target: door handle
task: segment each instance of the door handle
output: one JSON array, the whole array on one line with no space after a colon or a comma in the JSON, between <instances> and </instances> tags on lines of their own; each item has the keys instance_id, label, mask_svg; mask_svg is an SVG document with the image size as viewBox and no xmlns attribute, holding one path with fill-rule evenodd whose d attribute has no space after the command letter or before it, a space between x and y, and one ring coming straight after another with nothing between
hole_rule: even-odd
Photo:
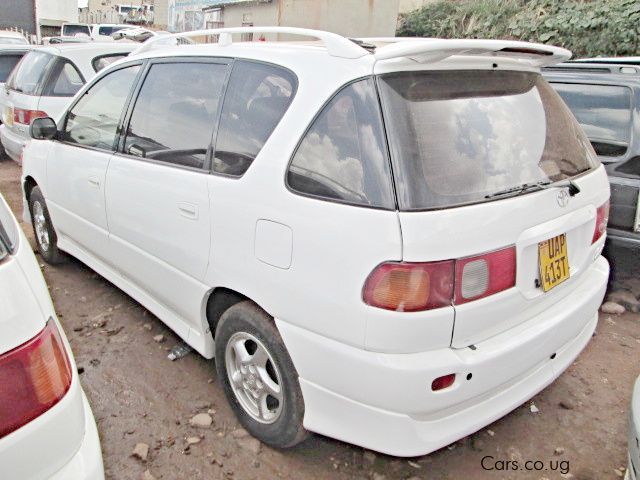
<instances>
[{"instance_id":1,"label":"door handle","mask_svg":"<svg viewBox=\"0 0 640 480\"><path fill-rule=\"evenodd\" d=\"M92 185L99 188L100 186L100 181L97 177L93 176L89 176L88 178L88 182Z\"/></svg>"},{"instance_id":2,"label":"door handle","mask_svg":"<svg viewBox=\"0 0 640 480\"><path fill-rule=\"evenodd\" d=\"M181 215L187 218L192 219L198 219L198 206L187 202L178 202L178 209Z\"/></svg>"}]
</instances>

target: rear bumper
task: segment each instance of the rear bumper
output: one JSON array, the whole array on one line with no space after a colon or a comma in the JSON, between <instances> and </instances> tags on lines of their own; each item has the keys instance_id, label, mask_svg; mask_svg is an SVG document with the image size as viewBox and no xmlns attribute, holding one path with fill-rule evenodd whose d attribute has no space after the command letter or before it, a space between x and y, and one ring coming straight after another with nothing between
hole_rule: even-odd
<instances>
[{"instance_id":1,"label":"rear bumper","mask_svg":"<svg viewBox=\"0 0 640 480\"><path fill-rule=\"evenodd\" d=\"M305 403L304 425L309 430L392 455L415 456L429 453L480 429L511 411L548 385L566 369L587 344L597 326L597 310L604 296L609 272L608 262L600 256L585 273L571 293L544 312L513 328L475 345L476 350L447 348L433 351L407 354L387 354L364 351L317 335L277 320L278 327L299 374ZM456 381L450 388L432 393L430 386L434 378L456 372Z\"/></svg>"},{"instance_id":2,"label":"rear bumper","mask_svg":"<svg viewBox=\"0 0 640 480\"><path fill-rule=\"evenodd\" d=\"M3 123L0 127L0 141L5 150L10 158L16 162L20 163L21 154L26 144L27 140L21 136L17 135L6 127Z\"/></svg>"},{"instance_id":3,"label":"rear bumper","mask_svg":"<svg viewBox=\"0 0 640 480\"><path fill-rule=\"evenodd\" d=\"M82 393L85 421L85 434L80 448L67 464L49 478L49 480L104 480L104 475L102 455L98 433L95 421L92 412L85 395Z\"/></svg>"}]
</instances>

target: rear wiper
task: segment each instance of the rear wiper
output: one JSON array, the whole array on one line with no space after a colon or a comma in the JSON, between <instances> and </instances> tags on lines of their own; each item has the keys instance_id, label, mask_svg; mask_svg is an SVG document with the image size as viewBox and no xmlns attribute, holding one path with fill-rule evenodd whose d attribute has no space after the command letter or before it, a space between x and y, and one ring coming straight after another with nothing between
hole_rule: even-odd
<instances>
[{"instance_id":1,"label":"rear wiper","mask_svg":"<svg viewBox=\"0 0 640 480\"><path fill-rule=\"evenodd\" d=\"M578 193L580 193L580 189L577 184L570 179L561 182L543 181L533 183L525 183L521 185L502 190L485 196L487 199L505 195L516 194L517 195L535 190L542 190L548 188L559 188L568 187L569 191L568 192L571 197L575 196Z\"/></svg>"}]
</instances>

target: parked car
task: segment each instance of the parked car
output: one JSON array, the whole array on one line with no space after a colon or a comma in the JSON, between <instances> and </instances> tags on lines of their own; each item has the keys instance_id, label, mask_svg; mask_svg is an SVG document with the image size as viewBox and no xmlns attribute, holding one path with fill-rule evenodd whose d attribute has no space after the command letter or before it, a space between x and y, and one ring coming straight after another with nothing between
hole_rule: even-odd
<instances>
[{"instance_id":1,"label":"parked car","mask_svg":"<svg viewBox=\"0 0 640 480\"><path fill-rule=\"evenodd\" d=\"M559 97L540 74L539 66L568 59L569 51L545 45L495 40L386 40L365 49L349 39L327 32L281 27L200 31L176 35L219 37L216 45L159 46L166 37L146 41L134 54L108 67L78 93L69 107L55 119L37 118L30 127L33 139L24 152L23 181L26 222L34 220L34 190L42 193L46 214L33 223L42 257L51 264L62 260L63 251L78 258L148 308L205 358L214 358L222 387L241 424L263 442L278 447L293 446L312 431L400 457L426 454L479 429L517 407L556 379L574 360L593 335L609 274L608 263L600 254L605 242L609 188L606 175L584 133ZM304 35L319 39L322 44L233 43L230 33Z\"/></svg>"},{"instance_id":2,"label":"parked car","mask_svg":"<svg viewBox=\"0 0 640 480\"><path fill-rule=\"evenodd\" d=\"M0 30L0 45L4 46L7 45L28 45L29 43L27 39L21 33L9 30Z\"/></svg>"},{"instance_id":3,"label":"parked car","mask_svg":"<svg viewBox=\"0 0 640 480\"><path fill-rule=\"evenodd\" d=\"M3 197L0 195L0 308L0 461L3 479L91 480L104 478L101 450L94 417L81 386L70 346L58 321L44 280L30 245L17 223Z\"/></svg>"},{"instance_id":4,"label":"parked car","mask_svg":"<svg viewBox=\"0 0 640 480\"><path fill-rule=\"evenodd\" d=\"M13 69L21 59L32 47L26 44L22 45L0 44L0 124L1 122L2 112L4 112L6 95L5 88L5 82Z\"/></svg>"},{"instance_id":5,"label":"parked car","mask_svg":"<svg viewBox=\"0 0 640 480\"><path fill-rule=\"evenodd\" d=\"M545 76L567 104L585 131L601 161L605 164L611 186L611 207L609 219L608 236L611 245L640 251L640 67L629 64L569 63L545 69Z\"/></svg>"},{"instance_id":6,"label":"parked car","mask_svg":"<svg viewBox=\"0 0 640 480\"><path fill-rule=\"evenodd\" d=\"M91 37L91 28L88 24L84 23L63 23L61 29L60 36L65 37L71 37L84 36Z\"/></svg>"},{"instance_id":7,"label":"parked car","mask_svg":"<svg viewBox=\"0 0 640 480\"><path fill-rule=\"evenodd\" d=\"M138 45L125 43L117 44L106 43L102 44L52 46L33 49L20 62L13 71L5 86L5 93L3 123L0 127L0 140L8 155L16 161L20 161L21 153L29 136L29 126L32 120L37 117L56 116L64 110L75 93L104 66L129 54Z\"/></svg>"},{"instance_id":8,"label":"parked car","mask_svg":"<svg viewBox=\"0 0 640 480\"><path fill-rule=\"evenodd\" d=\"M572 63L595 63L606 64L629 65L640 65L640 56L630 56L626 57L598 57L577 59L569 61Z\"/></svg>"},{"instance_id":9,"label":"parked car","mask_svg":"<svg viewBox=\"0 0 640 480\"><path fill-rule=\"evenodd\" d=\"M111 34L124 30L136 29L137 27L133 25L123 24L91 24L91 38L96 41L111 41L114 39Z\"/></svg>"}]
</instances>

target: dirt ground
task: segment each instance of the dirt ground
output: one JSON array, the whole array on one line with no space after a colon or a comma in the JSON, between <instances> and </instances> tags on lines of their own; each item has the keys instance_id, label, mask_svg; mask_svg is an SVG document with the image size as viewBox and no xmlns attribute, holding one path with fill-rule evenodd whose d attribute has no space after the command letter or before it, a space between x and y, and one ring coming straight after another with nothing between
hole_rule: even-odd
<instances>
[{"instance_id":1,"label":"dirt ground","mask_svg":"<svg viewBox=\"0 0 640 480\"><path fill-rule=\"evenodd\" d=\"M180 343L178 337L131 298L73 258L59 267L42 266L59 316L73 348L83 386L93 408L102 442L107 479L139 479L147 468L156 479L377 479L552 479L557 478L594 479L619 478L626 463L626 435L629 399L633 381L640 373L640 315L627 313L620 316L601 315L597 335L567 372L529 402L475 434L427 456L411 459L400 459L377 454L317 435L292 450L277 451L263 445L257 454L249 442L232 433L239 426L225 400L212 362L194 353L171 363L167 358L167 349ZM20 219L20 167L6 158L0 161L0 190ZM501 470L506 460L542 461L542 471ZM210 428L197 429L188 425L192 415L210 410L215 421ZM146 464L130 454L139 441L151 446ZM629 267L629 258L619 257L617 263L618 275L633 275L639 266ZM201 442L187 448L186 437L202 436ZM31 226L22 226L33 242ZM164 335L164 343L154 341L155 335ZM532 412L532 402L539 411Z\"/></svg>"}]
</instances>

